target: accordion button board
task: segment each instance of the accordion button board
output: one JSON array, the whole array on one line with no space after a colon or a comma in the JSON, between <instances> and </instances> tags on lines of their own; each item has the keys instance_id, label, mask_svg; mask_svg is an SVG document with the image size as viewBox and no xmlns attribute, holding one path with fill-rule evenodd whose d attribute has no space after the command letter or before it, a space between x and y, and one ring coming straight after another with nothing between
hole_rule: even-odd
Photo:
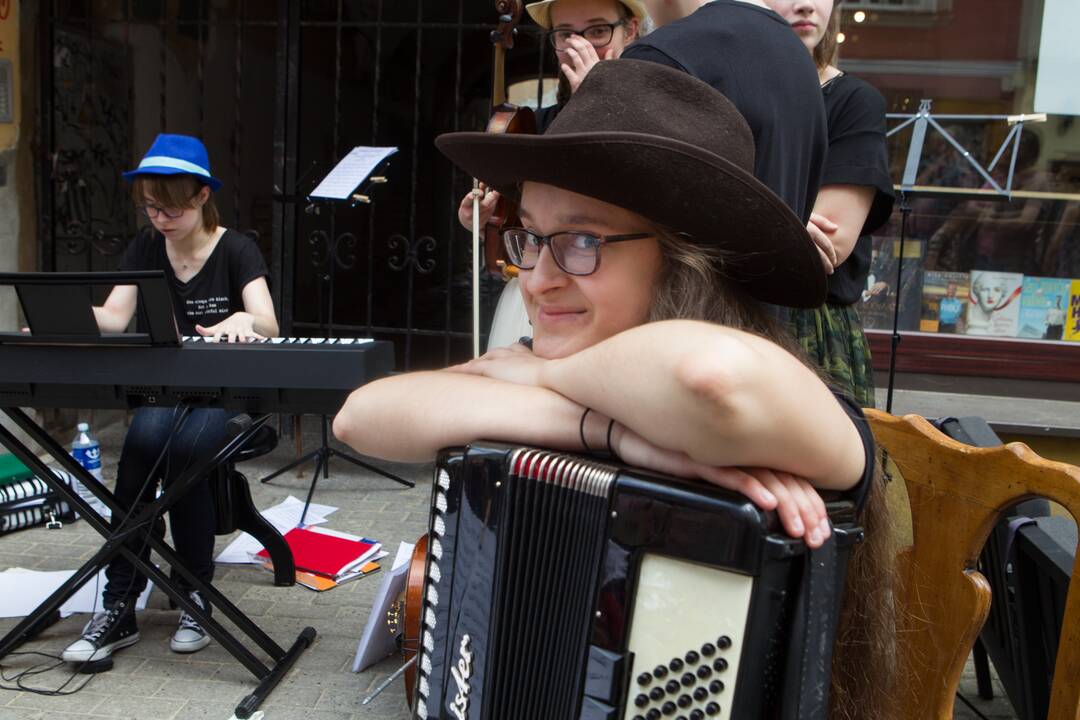
<instances>
[{"instance_id":1,"label":"accordion button board","mask_svg":"<svg viewBox=\"0 0 1080 720\"><path fill-rule=\"evenodd\" d=\"M793 616L805 563L806 546L786 536L774 514L761 511L745 498L719 488L556 452L479 442L466 448L444 451L437 462L432 501L417 688L412 715L421 720L693 720L779 716L789 679ZM850 502L829 505L834 527L855 530Z\"/></svg>"}]
</instances>

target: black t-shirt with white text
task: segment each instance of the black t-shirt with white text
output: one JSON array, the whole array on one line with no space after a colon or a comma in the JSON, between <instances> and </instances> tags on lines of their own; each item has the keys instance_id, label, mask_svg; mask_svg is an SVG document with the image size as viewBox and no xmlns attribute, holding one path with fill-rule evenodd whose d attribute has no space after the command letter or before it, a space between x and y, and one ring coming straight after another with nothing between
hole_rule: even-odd
<instances>
[{"instance_id":1,"label":"black t-shirt with white text","mask_svg":"<svg viewBox=\"0 0 1080 720\"><path fill-rule=\"evenodd\" d=\"M175 318L181 335L196 335L195 324L209 327L244 309L242 294L244 287L253 280L269 275L265 261L257 245L248 236L227 228L200 271L187 282L181 282L176 276L167 255L164 236L150 228L139 233L126 249L117 268L123 271L146 270L164 270L172 299Z\"/></svg>"},{"instance_id":2,"label":"black t-shirt with white text","mask_svg":"<svg viewBox=\"0 0 1080 720\"><path fill-rule=\"evenodd\" d=\"M620 57L657 62L691 74L724 94L746 119L755 139L755 176L782 198L804 223L808 221L819 187L827 146L825 113L817 71L808 51L785 20L775 12L737 0L713 0L688 16L663 26L627 47Z\"/></svg>"}]
</instances>

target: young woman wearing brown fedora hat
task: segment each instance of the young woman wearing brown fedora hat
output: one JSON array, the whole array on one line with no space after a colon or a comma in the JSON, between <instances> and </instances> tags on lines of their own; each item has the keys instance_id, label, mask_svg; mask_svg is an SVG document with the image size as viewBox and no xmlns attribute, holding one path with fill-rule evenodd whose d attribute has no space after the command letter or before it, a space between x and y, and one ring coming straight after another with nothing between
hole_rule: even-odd
<instances>
[{"instance_id":1,"label":"young woman wearing brown fedora hat","mask_svg":"<svg viewBox=\"0 0 1080 720\"><path fill-rule=\"evenodd\" d=\"M657 64L625 60L596 66L544 136L455 133L439 137L437 147L464 171L521 200L523 226L503 233L510 258L520 269L521 292L535 331L531 343L498 349L474 361L441 371L409 373L371 383L354 392L334 421L334 435L361 452L399 461L431 461L440 448L489 439L576 451L608 446L623 462L661 472L696 478L740 491L763 508L776 508L786 531L816 547L830 532L818 488L850 492L865 507L869 541L859 552L865 557L881 537L870 515L879 511L872 436L858 407L843 395L833 394L815 372L782 347L783 337L762 309L762 302L810 308L823 302L826 276L801 220L753 175L753 142L748 125L730 102L703 82ZM886 565L875 556L854 562L848 577L860 586L845 603L844 637L863 648L887 599L888 584L879 576Z\"/></svg>"}]
</instances>

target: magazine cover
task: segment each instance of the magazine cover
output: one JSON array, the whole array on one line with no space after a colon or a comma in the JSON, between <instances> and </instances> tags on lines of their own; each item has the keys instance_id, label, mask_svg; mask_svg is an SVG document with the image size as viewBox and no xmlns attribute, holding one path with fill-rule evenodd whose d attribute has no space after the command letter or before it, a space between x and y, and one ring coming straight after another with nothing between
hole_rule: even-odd
<instances>
[{"instance_id":1,"label":"magazine cover","mask_svg":"<svg viewBox=\"0 0 1080 720\"><path fill-rule=\"evenodd\" d=\"M871 265L866 287L856 307L865 329L892 330L897 292L896 285L900 246L900 239L891 237L874 237ZM900 267L902 288L899 294L900 304L898 330L918 330L921 311L922 265L925 243L919 239L905 240L903 251L904 257Z\"/></svg>"},{"instance_id":2,"label":"magazine cover","mask_svg":"<svg viewBox=\"0 0 1080 720\"><path fill-rule=\"evenodd\" d=\"M1067 340L1080 342L1080 280L1074 278L1071 282L1071 289L1068 315L1064 335L1065 339Z\"/></svg>"},{"instance_id":3,"label":"magazine cover","mask_svg":"<svg viewBox=\"0 0 1080 720\"><path fill-rule=\"evenodd\" d=\"M921 317L919 327L921 332L964 334L966 327L966 311L969 300L970 279L968 273L941 271L925 271L923 276Z\"/></svg>"},{"instance_id":4,"label":"magazine cover","mask_svg":"<svg viewBox=\"0 0 1080 720\"><path fill-rule=\"evenodd\" d=\"M1018 337L1036 339L1063 340L1065 321L1068 313L1071 279L1036 277L1024 277L1022 289Z\"/></svg>"},{"instance_id":5,"label":"magazine cover","mask_svg":"<svg viewBox=\"0 0 1080 720\"><path fill-rule=\"evenodd\" d=\"M1019 273L1013 273L984 270L972 270L970 294L967 315L967 335L976 335L1006 337L1014 337L1018 335L1022 287L1024 276Z\"/></svg>"}]
</instances>

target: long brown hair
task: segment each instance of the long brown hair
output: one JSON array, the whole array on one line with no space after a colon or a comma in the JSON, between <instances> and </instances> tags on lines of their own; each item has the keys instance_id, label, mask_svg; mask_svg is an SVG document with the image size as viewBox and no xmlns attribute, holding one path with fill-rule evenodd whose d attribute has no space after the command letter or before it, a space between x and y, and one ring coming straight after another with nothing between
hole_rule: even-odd
<instances>
[{"instance_id":1,"label":"long brown hair","mask_svg":"<svg viewBox=\"0 0 1080 720\"><path fill-rule=\"evenodd\" d=\"M837 64L839 45L838 38L840 31L841 17L842 13L839 8L839 0L835 4L825 28L825 32L818 44L814 48L812 54L816 67L820 70Z\"/></svg>"},{"instance_id":2,"label":"long brown hair","mask_svg":"<svg viewBox=\"0 0 1080 720\"><path fill-rule=\"evenodd\" d=\"M835 641L830 700L830 719L843 720L862 718L889 720L894 716L896 666L896 617L893 592L896 550L892 516L888 510L880 463L876 469L860 519L866 539L853 549L848 565L844 599ZM707 321L758 334L780 345L811 367L789 333L782 331L758 302L723 277L728 259L722 250L697 244L682 235L655 225L653 229L662 249L663 264L654 294L649 320L692 319Z\"/></svg>"},{"instance_id":3,"label":"long brown hair","mask_svg":"<svg viewBox=\"0 0 1080 720\"><path fill-rule=\"evenodd\" d=\"M146 202L147 197L152 198L156 204L169 209L190 209L195 207L194 198L205 185L197 180L193 175L185 174L167 175L148 174L136 176L132 184L131 195L134 203L138 206ZM214 231L220 223L220 215L211 189L206 201L202 206L202 225L204 230L209 233Z\"/></svg>"}]
</instances>

